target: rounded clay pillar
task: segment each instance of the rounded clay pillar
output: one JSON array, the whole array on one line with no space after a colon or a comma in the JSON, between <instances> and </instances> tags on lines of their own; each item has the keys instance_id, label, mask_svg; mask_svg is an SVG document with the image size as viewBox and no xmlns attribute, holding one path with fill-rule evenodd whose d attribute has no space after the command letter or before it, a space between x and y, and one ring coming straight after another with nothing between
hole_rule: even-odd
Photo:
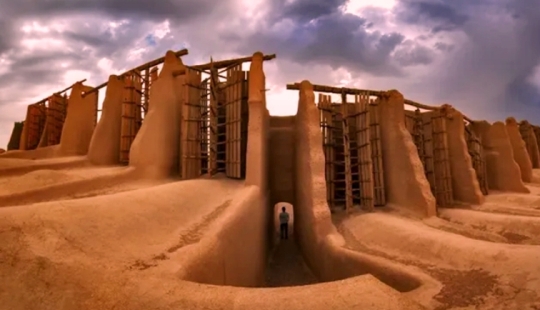
<instances>
[{"instance_id":1,"label":"rounded clay pillar","mask_svg":"<svg viewBox=\"0 0 540 310\"><path fill-rule=\"evenodd\" d=\"M181 106L185 89L185 74L174 77L172 73L177 70L185 70L183 63L172 51L168 51L159 77L152 86L150 90L150 105L149 110L141 127L132 144L130 151L130 166L134 166L143 176L154 178L165 178L177 172L180 144L180 118Z\"/></svg>"},{"instance_id":2,"label":"rounded clay pillar","mask_svg":"<svg viewBox=\"0 0 540 310\"><path fill-rule=\"evenodd\" d=\"M263 68L263 54L257 51L253 56L249 70L248 93L249 118L248 127L248 149L246 161L246 184L258 186L263 189L267 189L267 172L266 161L269 114L266 108L265 91L265 78Z\"/></svg>"},{"instance_id":3,"label":"rounded clay pillar","mask_svg":"<svg viewBox=\"0 0 540 310\"><path fill-rule=\"evenodd\" d=\"M475 205L484 203L484 197L481 191L476 172L473 167L472 160L468 149L468 145L465 136L464 116L461 112L456 110L452 106L445 104L441 112L446 115L447 137L452 186L453 192L453 198L458 201Z\"/></svg>"},{"instance_id":4,"label":"rounded clay pillar","mask_svg":"<svg viewBox=\"0 0 540 310\"><path fill-rule=\"evenodd\" d=\"M119 163L120 153L121 125L122 117L122 111L124 84L122 79L115 75L111 75L108 80L106 93L104 98L101 117L93 133L88 153L88 158L91 163L97 165L113 165Z\"/></svg>"},{"instance_id":5,"label":"rounded clay pillar","mask_svg":"<svg viewBox=\"0 0 540 310\"><path fill-rule=\"evenodd\" d=\"M524 182L532 182L532 163L527 150L525 143L522 138L519 129L517 121L512 117L508 117L506 120L506 128L513 152L513 156L515 161L518 165L520 169L521 173L521 177Z\"/></svg>"},{"instance_id":6,"label":"rounded clay pillar","mask_svg":"<svg viewBox=\"0 0 540 310\"><path fill-rule=\"evenodd\" d=\"M403 207L421 217L428 217L436 215L436 202L427 179L425 175L423 165L419 157L417 149L408 130L405 126L404 97L398 90L390 90L383 95L378 106L380 119L381 142L385 189L388 203L392 203Z\"/></svg>"},{"instance_id":7,"label":"rounded clay pillar","mask_svg":"<svg viewBox=\"0 0 540 310\"><path fill-rule=\"evenodd\" d=\"M66 118L62 129L62 133L58 153L61 156L87 155L89 147L93 134L95 126L95 119L97 111L97 92L83 96L83 93L90 91L94 87L84 86L81 82L77 82L72 88L68 101Z\"/></svg>"}]
</instances>

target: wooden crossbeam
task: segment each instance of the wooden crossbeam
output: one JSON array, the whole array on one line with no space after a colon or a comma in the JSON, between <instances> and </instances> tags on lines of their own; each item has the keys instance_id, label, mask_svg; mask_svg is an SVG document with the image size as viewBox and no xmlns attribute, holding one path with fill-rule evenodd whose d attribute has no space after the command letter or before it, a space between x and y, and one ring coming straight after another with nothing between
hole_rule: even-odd
<instances>
[{"instance_id":1,"label":"wooden crossbeam","mask_svg":"<svg viewBox=\"0 0 540 310\"><path fill-rule=\"evenodd\" d=\"M71 85L60 91L58 91L52 94L60 94L71 89L74 85L78 83L82 83L86 81L88 79L83 79ZM45 103L48 99L49 101L50 96L48 97L43 99L33 104L40 104Z\"/></svg>"},{"instance_id":2,"label":"wooden crossbeam","mask_svg":"<svg viewBox=\"0 0 540 310\"><path fill-rule=\"evenodd\" d=\"M375 90L360 89L341 87L337 87L322 85L312 84L313 88L313 91L318 92L333 93L338 94L357 95L361 95L363 94L371 96L382 96L387 91ZM405 98L404 103L408 105L413 106L417 108L428 110L438 110L442 109L442 106L434 106L422 104ZM300 83L294 83L292 84L287 84L286 87L287 90L300 90ZM465 120L471 123L475 122L464 115Z\"/></svg>"},{"instance_id":3,"label":"wooden crossbeam","mask_svg":"<svg viewBox=\"0 0 540 310\"><path fill-rule=\"evenodd\" d=\"M164 57L161 57L141 65L133 69L127 71L119 75L119 77L123 76L134 71L141 71L158 65L164 62L166 56L162 56ZM100 89L106 86L107 86L108 82L105 82L88 91L83 94L83 97L89 94L96 92ZM187 49L183 49L176 52L175 53L176 56L179 57L187 55L189 53Z\"/></svg>"},{"instance_id":4,"label":"wooden crossbeam","mask_svg":"<svg viewBox=\"0 0 540 310\"><path fill-rule=\"evenodd\" d=\"M186 66L187 68L200 71L206 71L212 68L221 69L234 66L240 63L249 62L253 60L253 56L248 56L246 57L238 58L226 60L218 61L212 61L208 63L199 65L191 66ZM263 61L271 60L276 58L276 54L272 54L263 56Z\"/></svg>"}]
</instances>

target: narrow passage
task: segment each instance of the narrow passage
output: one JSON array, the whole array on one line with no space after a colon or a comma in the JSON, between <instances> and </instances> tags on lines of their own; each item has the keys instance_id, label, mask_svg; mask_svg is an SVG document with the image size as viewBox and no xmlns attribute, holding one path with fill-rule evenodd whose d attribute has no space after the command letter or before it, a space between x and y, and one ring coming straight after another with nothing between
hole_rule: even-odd
<instances>
[{"instance_id":1,"label":"narrow passage","mask_svg":"<svg viewBox=\"0 0 540 310\"><path fill-rule=\"evenodd\" d=\"M289 239L287 240L279 240L281 241L272 251L267 264L265 282L266 280L266 287L272 287L295 286L313 284L319 282L305 262L301 252L294 239Z\"/></svg>"}]
</instances>

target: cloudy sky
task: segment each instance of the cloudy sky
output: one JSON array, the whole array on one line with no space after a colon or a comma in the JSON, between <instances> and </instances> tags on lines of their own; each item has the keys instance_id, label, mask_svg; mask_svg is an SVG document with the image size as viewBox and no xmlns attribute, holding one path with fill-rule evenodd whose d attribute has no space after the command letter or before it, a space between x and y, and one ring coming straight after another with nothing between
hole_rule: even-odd
<instances>
[{"instance_id":1,"label":"cloudy sky","mask_svg":"<svg viewBox=\"0 0 540 310\"><path fill-rule=\"evenodd\" d=\"M164 1L130 0L0 0L0 148L7 144L14 122L24 119L27 104L35 102L85 77L91 86L106 81L107 77L164 55L165 51L189 48L190 55L183 58L186 64L208 63L210 57L221 59L250 55L258 50L267 54L276 53L278 58L265 64L267 81L269 108L274 115L295 114L297 97L294 91L285 90L285 84L307 79L316 84L376 89L398 89L409 99L428 104L451 103L474 119L500 120L510 115L540 124L540 0L323 0L170 0Z\"/></svg>"}]
</instances>

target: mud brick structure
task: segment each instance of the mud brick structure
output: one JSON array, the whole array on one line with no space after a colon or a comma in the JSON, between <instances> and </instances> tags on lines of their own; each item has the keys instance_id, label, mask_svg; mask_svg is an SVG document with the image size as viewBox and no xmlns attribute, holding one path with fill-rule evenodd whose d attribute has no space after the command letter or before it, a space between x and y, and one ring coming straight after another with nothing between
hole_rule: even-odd
<instances>
[{"instance_id":1,"label":"mud brick structure","mask_svg":"<svg viewBox=\"0 0 540 310\"><path fill-rule=\"evenodd\" d=\"M538 141L536 135L535 129L528 121L524 120L519 123L519 130L522 138L525 143L528 154L532 164L533 168L540 168L540 159Z\"/></svg>"},{"instance_id":2,"label":"mud brick structure","mask_svg":"<svg viewBox=\"0 0 540 310\"><path fill-rule=\"evenodd\" d=\"M402 206L409 205L411 210L423 216L435 213L434 202L439 207L450 207L458 204L479 205L484 202L484 196L489 194L489 189L508 191L528 192L521 180L516 180L516 176L528 182L531 169L519 170L515 169L534 156L539 144L528 137L530 147L525 149L522 136L515 136L517 127L503 130L497 122L493 127L485 122L472 121L450 105L430 106L405 99L395 91L390 92L341 88L313 84L313 90L319 93L317 105L320 111L319 119L323 137L323 147L325 154L325 173L327 200L330 208L350 210L356 205L368 211L377 206L384 206L387 202ZM331 96L323 93L341 94L341 103L332 102ZM405 175L389 172L404 169L412 169ZM299 83L287 85L290 90L299 90ZM347 95L354 96L355 100L347 101ZM405 110L403 106L411 106L414 110ZM527 132L535 133L531 125ZM422 167L421 175L416 167ZM502 174L509 174L506 180ZM400 155L393 154L397 149ZM402 158L408 160L399 163Z\"/></svg>"},{"instance_id":3,"label":"mud brick structure","mask_svg":"<svg viewBox=\"0 0 540 310\"><path fill-rule=\"evenodd\" d=\"M187 54L187 50L181 50L144 64L117 76L111 76L107 82L92 88L83 85L83 80L30 106L20 134L14 129L12 141L18 140L18 147L14 142L4 157L39 158L79 155L86 155L91 163L99 165L123 164L135 167L144 175L156 177L177 176L183 179L190 179L222 173L232 179L247 179L248 143L261 143L266 137L248 142L249 118L259 112L250 112L250 101L262 101L260 94L250 92L250 85L260 85L264 90L264 72L256 68L259 62L252 62L252 69L261 72L254 82L249 71L244 71L241 64L252 61L259 55L192 66L182 64L180 57ZM539 165L537 127L508 118L506 126L471 120L449 105L429 106L406 99L397 91L377 91L312 85L317 101L325 162L325 190L329 209L351 211L357 206L366 211L389 204L401 206L421 216L435 215L436 207L450 207L461 203L476 205L482 204L490 189L527 192L522 182L531 182L533 166ZM102 109L97 106L98 90L107 87ZM299 90L300 83L287 85L288 89ZM333 102L331 93L340 96L339 102ZM273 59L274 55L263 56L262 61ZM153 106L151 101L162 102L159 106Z\"/></svg>"},{"instance_id":4,"label":"mud brick structure","mask_svg":"<svg viewBox=\"0 0 540 310\"><path fill-rule=\"evenodd\" d=\"M190 65L181 59L189 51L179 50L110 78L94 88L79 82L28 106L25 120L15 124L7 153L0 149L0 263L0 272L8 285L0 285L0 303L14 309L56 308L127 309L169 308L202 309L353 309L446 309L476 306L483 308L524 309L538 306L538 250L540 226L537 195L540 127L510 118L504 123L472 120L449 104L427 105L407 99L398 90L370 90L316 85L306 80L286 86L298 93L298 113L291 116L271 116L267 108L264 63L277 57L257 52L247 57ZM275 239L281 207L291 213L289 240ZM466 285L473 277L478 284L473 291ZM101 109L97 104L106 87ZM532 208L519 207L528 200ZM65 295L66 286L74 293Z\"/></svg>"}]
</instances>

